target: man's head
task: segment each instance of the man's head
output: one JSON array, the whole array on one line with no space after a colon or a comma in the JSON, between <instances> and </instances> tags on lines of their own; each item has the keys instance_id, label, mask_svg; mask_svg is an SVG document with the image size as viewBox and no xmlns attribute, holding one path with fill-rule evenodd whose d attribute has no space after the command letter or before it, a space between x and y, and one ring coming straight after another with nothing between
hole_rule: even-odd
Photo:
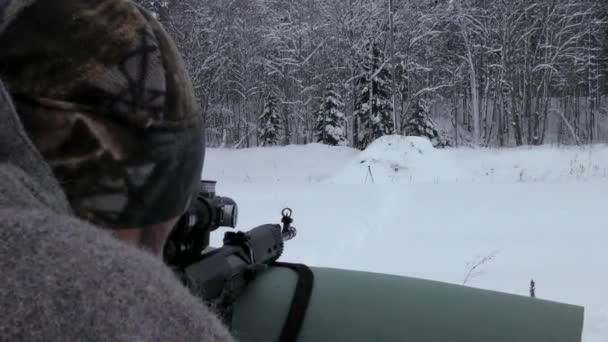
<instances>
[{"instance_id":1,"label":"man's head","mask_svg":"<svg viewBox=\"0 0 608 342\"><path fill-rule=\"evenodd\" d=\"M35 1L16 16L0 36L0 77L8 87L26 131L51 167L65 192L76 215L103 227L115 230L118 237L140 242L159 253L170 229L185 209L198 187L204 156L204 142L202 117L183 63L175 46L158 22L146 12L127 0L72 0L68 1Z\"/></svg>"}]
</instances>

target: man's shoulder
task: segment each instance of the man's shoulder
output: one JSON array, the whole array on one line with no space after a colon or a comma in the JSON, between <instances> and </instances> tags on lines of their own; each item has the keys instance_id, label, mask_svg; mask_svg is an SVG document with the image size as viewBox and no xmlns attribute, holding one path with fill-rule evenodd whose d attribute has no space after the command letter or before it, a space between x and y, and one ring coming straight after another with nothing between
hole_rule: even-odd
<instances>
[{"instance_id":1,"label":"man's shoulder","mask_svg":"<svg viewBox=\"0 0 608 342\"><path fill-rule=\"evenodd\" d=\"M5 325L0 331L13 338L31 340L38 336L42 340L64 339L129 341L134 340L213 340L222 341L231 340L228 332L198 299L192 296L178 281L171 271L160 260L145 252L113 238L110 234L75 218L55 214L47 210L31 209L1 208L0 213L0 273L4 274L0 282L0 303L9 318L0 324Z\"/></svg>"}]
</instances>

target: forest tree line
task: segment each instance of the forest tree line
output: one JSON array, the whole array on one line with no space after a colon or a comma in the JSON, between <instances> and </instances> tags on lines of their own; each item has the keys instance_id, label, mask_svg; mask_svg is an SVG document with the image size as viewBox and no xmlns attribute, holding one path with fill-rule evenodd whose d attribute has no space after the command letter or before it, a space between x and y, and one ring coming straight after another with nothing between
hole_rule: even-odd
<instances>
[{"instance_id":1,"label":"forest tree line","mask_svg":"<svg viewBox=\"0 0 608 342\"><path fill-rule=\"evenodd\" d=\"M247 147L266 145L304 144L318 141L364 148L377 137L388 134L416 134L413 125L441 136L440 145L516 146L549 143L578 144L608 142L608 6L604 0L293 0L139 0L141 4L154 12L176 41L186 61L207 122L207 139L210 146Z\"/></svg>"}]
</instances>

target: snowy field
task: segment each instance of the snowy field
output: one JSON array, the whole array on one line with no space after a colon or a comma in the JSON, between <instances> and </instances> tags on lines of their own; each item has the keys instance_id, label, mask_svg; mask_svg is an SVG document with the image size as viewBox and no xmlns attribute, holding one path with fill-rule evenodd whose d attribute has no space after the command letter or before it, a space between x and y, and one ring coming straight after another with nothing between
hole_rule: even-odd
<instances>
[{"instance_id":1,"label":"snowy field","mask_svg":"<svg viewBox=\"0 0 608 342\"><path fill-rule=\"evenodd\" d=\"M282 260L306 263L312 265L388 273L462 284L469 269L484 258L488 258L467 281L465 285L528 296L529 281L534 278L538 298L585 306L584 342L608 342L608 226L604 210L608 211L608 146L519 148L498 150L469 148L436 150L424 139L392 136L380 139L363 152L344 147L332 147L316 144L297 146L237 150L208 149L203 178L218 180L217 194L234 198L239 205L239 229L246 230L263 223L279 223L281 208L288 206L293 209L298 236L288 243ZM214 235L214 244L219 244L222 233Z\"/></svg>"}]
</instances>

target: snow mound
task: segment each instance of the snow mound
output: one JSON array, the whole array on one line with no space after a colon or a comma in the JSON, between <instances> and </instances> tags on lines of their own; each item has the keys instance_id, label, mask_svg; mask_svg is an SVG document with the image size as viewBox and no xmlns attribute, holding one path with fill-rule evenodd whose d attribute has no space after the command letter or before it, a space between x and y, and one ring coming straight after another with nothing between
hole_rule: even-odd
<instances>
[{"instance_id":1,"label":"snow mound","mask_svg":"<svg viewBox=\"0 0 608 342\"><path fill-rule=\"evenodd\" d=\"M287 184L397 184L480 183L538 183L608 181L608 145L599 145L576 147L564 147L548 146L508 148L503 149L455 147L435 149L427 138L421 137L392 135L379 138L363 151L344 146L330 146L317 143L244 149L207 148L203 178L217 180L221 183L270 184L280 183Z\"/></svg>"},{"instance_id":2,"label":"snow mound","mask_svg":"<svg viewBox=\"0 0 608 342\"><path fill-rule=\"evenodd\" d=\"M361 152L343 168L337 172L328 181L335 183L351 184L372 183L378 184L395 183L436 183L447 180L453 181L458 179L459 172L452 160L433 147L432 143L427 138L410 136L392 135L381 137L370 144L365 150Z\"/></svg>"}]
</instances>

